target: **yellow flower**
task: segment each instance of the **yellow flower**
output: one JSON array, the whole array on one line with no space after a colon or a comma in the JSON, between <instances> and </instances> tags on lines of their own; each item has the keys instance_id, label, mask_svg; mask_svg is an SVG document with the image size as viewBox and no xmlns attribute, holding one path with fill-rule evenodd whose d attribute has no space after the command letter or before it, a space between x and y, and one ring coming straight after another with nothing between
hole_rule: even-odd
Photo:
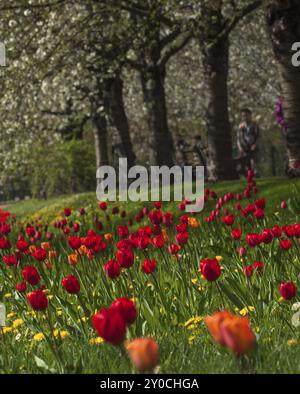
<instances>
[{"instance_id":1,"label":"yellow flower","mask_svg":"<svg viewBox=\"0 0 300 394\"><path fill-rule=\"evenodd\" d=\"M198 279L196 278L192 279L191 278L191 282L195 285L197 283Z\"/></svg>"},{"instance_id":2,"label":"yellow flower","mask_svg":"<svg viewBox=\"0 0 300 394\"><path fill-rule=\"evenodd\" d=\"M103 338L99 337L95 338L90 339L89 343L92 345L99 345L105 342Z\"/></svg>"},{"instance_id":3,"label":"yellow flower","mask_svg":"<svg viewBox=\"0 0 300 394\"><path fill-rule=\"evenodd\" d=\"M60 331L60 335L61 339L64 339L68 337L69 336L69 332L65 330L61 330L63 331Z\"/></svg>"},{"instance_id":4,"label":"yellow flower","mask_svg":"<svg viewBox=\"0 0 300 394\"><path fill-rule=\"evenodd\" d=\"M53 331L53 335L55 338L60 337L62 339L64 339L69 336L69 332L65 330L58 331L60 330L56 329Z\"/></svg>"},{"instance_id":5,"label":"yellow flower","mask_svg":"<svg viewBox=\"0 0 300 394\"><path fill-rule=\"evenodd\" d=\"M4 335L5 334L11 332L13 329L13 327L2 327L2 331Z\"/></svg>"},{"instance_id":6,"label":"yellow flower","mask_svg":"<svg viewBox=\"0 0 300 394\"><path fill-rule=\"evenodd\" d=\"M298 341L295 339L289 339L287 342L288 346L291 346L296 345Z\"/></svg>"},{"instance_id":7,"label":"yellow flower","mask_svg":"<svg viewBox=\"0 0 300 394\"><path fill-rule=\"evenodd\" d=\"M194 335L193 335L188 338L189 346L190 344L191 346L196 338L196 336Z\"/></svg>"},{"instance_id":8,"label":"yellow flower","mask_svg":"<svg viewBox=\"0 0 300 394\"><path fill-rule=\"evenodd\" d=\"M222 256L216 256L217 261L219 262L224 258Z\"/></svg>"},{"instance_id":9,"label":"yellow flower","mask_svg":"<svg viewBox=\"0 0 300 394\"><path fill-rule=\"evenodd\" d=\"M23 319L17 319L13 322L12 326L14 329L19 327L24 324L24 323Z\"/></svg>"},{"instance_id":10,"label":"yellow flower","mask_svg":"<svg viewBox=\"0 0 300 394\"><path fill-rule=\"evenodd\" d=\"M240 310L239 314L240 312L240 315L245 316L251 312L255 311L255 308L253 306L250 306L246 307L241 310Z\"/></svg>"},{"instance_id":11,"label":"yellow flower","mask_svg":"<svg viewBox=\"0 0 300 394\"><path fill-rule=\"evenodd\" d=\"M12 318L17 315L16 314L15 312L11 312L7 314L7 318L10 319L8 318Z\"/></svg>"},{"instance_id":12,"label":"yellow flower","mask_svg":"<svg viewBox=\"0 0 300 394\"><path fill-rule=\"evenodd\" d=\"M4 299L5 297L7 299L12 297L12 294L11 293L7 293L4 295Z\"/></svg>"},{"instance_id":13,"label":"yellow flower","mask_svg":"<svg viewBox=\"0 0 300 394\"><path fill-rule=\"evenodd\" d=\"M191 329L191 328L188 327L191 327L191 325L193 330L193 328L197 328L196 327L195 323L196 324L202 321L204 319L200 316L197 316L193 317L188 320L184 323L184 327L188 328L189 329Z\"/></svg>"},{"instance_id":14,"label":"yellow flower","mask_svg":"<svg viewBox=\"0 0 300 394\"><path fill-rule=\"evenodd\" d=\"M61 308L57 308L56 313L57 316L61 316L63 313L62 309Z\"/></svg>"},{"instance_id":15,"label":"yellow flower","mask_svg":"<svg viewBox=\"0 0 300 394\"><path fill-rule=\"evenodd\" d=\"M45 338L44 334L42 333L38 333L36 334L35 334L33 338L35 341L40 342L44 340Z\"/></svg>"}]
</instances>

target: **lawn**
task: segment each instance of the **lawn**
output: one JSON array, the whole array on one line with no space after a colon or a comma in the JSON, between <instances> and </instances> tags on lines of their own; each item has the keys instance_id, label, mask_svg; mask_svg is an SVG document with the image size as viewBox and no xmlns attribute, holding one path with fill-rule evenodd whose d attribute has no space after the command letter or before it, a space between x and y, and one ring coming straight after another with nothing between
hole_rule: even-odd
<instances>
[{"instance_id":1,"label":"lawn","mask_svg":"<svg viewBox=\"0 0 300 394\"><path fill-rule=\"evenodd\" d=\"M154 371L161 373L228 373L245 372L268 373L300 373L300 330L297 326L297 312L299 297L295 289L300 288L300 269L299 246L300 182L279 178L257 179L257 193L252 179L233 182L223 182L205 185L207 199L203 213L188 216L178 208L178 203L162 203L162 208L152 203L108 203L107 209L99 207L94 193L65 196L43 201L31 200L8 204L2 208L17 215L1 218L10 225L10 233L2 223L0 278L0 299L6 307L6 321L0 336L0 373L129 373L138 371L136 362L125 352L129 342L140 337L151 337L159 346L160 360ZM231 340L221 345L213 339L205 317L224 309L237 316L251 334L251 342L231 325L230 335ZM93 324L93 315L99 317L98 311L109 306L120 297L131 299L137 315L130 321L116 307L112 319L102 314L105 324ZM199 263L210 264L204 259L211 259L221 270L214 280L204 267L199 273ZM27 295L42 290L47 303L40 311ZM102 267L113 259L117 260L113 272L120 272L115 278ZM63 284L68 275L73 275L80 284L80 288L69 287ZM35 267L34 280L24 272L28 266ZM281 206L282 201L286 202L286 208ZM245 189L250 193L246 198Z\"/></svg>"}]
</instances>

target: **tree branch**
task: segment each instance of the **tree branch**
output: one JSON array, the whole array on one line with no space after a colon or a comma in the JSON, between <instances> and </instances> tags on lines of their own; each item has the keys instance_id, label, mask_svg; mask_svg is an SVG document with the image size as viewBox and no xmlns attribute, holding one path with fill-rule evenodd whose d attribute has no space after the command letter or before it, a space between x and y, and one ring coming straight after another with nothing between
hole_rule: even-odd
<instances>
[{"instance_id":1,"label":"tree branch","mask_svg":"<svg viewBox=\"0 0 300 394\"><path fill-rule=\"evenodd\" d=\"M165 52L161 58L158 63L158 65L160 68L164 68L169 59L177 53L182 49L183 49L185 45L189 42L192 37L192 34L189 32L185 33L187 34L182 35L182 38L176 42L166 51Z\"/></svg>"},{"instance_id":2,"label":"tree branch","mask_svg":"<svg viewBox=\"0 0 300 394\"><path fill-rule=\"evenodd\" d=\"M227 35L231 34L230 33L242 19L248 15L253 12L263 4L263 0L258 0L254 1L248 5L242 8L238 13L231 21L227 26L223 34Z\"/></svg>"}]
</instances>

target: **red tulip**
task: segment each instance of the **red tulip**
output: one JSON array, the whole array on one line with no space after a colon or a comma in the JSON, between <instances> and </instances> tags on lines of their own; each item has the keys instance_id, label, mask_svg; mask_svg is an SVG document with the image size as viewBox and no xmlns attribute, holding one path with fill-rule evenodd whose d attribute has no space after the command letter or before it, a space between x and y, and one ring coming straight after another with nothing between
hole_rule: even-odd
<instances>
[{"instance_id":1,"label":"red tulip","mask_svg":"<svg viewBox=\"0 0 300 394\"><path fill-rule=\"evenodd\" d=\"M232 239L236 240L241 238L242 232L242 230L240 229L234 229L231 231L231 235Z\"/></svg>"},{"instance_id":2,"label":"red tulip","mask_svg":"<svg viewBox=\"0 0 300 394\"><path fill-rule=\"evenodd\" d=\"M289 240L280 240L280 245L281 249L286 251L290 249L292 246L292 242Z\"/></svg>"},{"instance_id":3,"label":"red tulip","mask_svg":"<svg viewBox=\"0 0 300 394\"><path fill-rule=\"evenodd\" d=\"M118 262L114 260L109 260L103 265L103 269L105 273L108 277L112 279L117 278L120 274L120 266Z\"/></svg>"},{"instance_id":4,"label":"red tulip","mask_svg":"<svg viewBox=\"0 0 300 394\"><path fill-rule=\"evenodd\" d=\"M179 245L183 245L187 243L188 239L188 233L186 232L184 233L178 233L175 238L177 242Z\"/></svg>"},{"instance_id":5,"label":"red tulip","mask_svg":"<svg viewBox=\"0 0 300 394\"><path fill-rule=\"evenodd\" d=\"M68 293L72 294L76 294L79 293L80 289L80 283L76 277L71 274L66 277L62 279L62 285Z\"/></svg>"},{"instance_id":6,"label":"red tulip","mask_svg":"<svg viewBox=\"0 0 300 394\"><path fill-rule=\"evenodd\" d=\"M150 223L157 225L161 224L163 219L162 214L163 213L159 210L155 210L157 211L150 212L148 216L150 221L152 222Z\"/></svg>"},{"instance_id":7,"label":"red tulip","mask_svg":"<svg viewBox=\"0 0 300 394\"><path fill-rule=\"evenodd\" d=\"M124 238L125 238L129 235L129 231L127 226L125 224L124 226L120 226L117 228L117 232L119 236L119 237Z\"/></svg>"},{"instance_id":8,"label":"red tulip","mask_svg":"<svg viewBox=\"0 0 300 394\"><path fill-rule=\"evenodd\" d=\"M129 268L133 265L134 261L134 255L131 249L121 249L117 251L116 255L116 259L120 266L124 268Z\"/></svg>"},{"instance_id":9,"label":"red tulip","mask_svg":"<svg viewBox=\"0 0 300 394\"><path fill-rule=\"evenodd\" d=\"M112 303L110 308L117 311L123 318L125 322L127 325L131 325L136 319L137 315L137 313L135 305L133 301L125 297L124 297L117 299Z\"/></svg>"},{"instance_id":10,"label":"red tulip","mask_svg":"<svg viewBox=\"0 0 300 394\"><path fill-rule=\"evenodd\" d=\"M258 209L262 209L263 210L265 208L266 204L265 199L260 199L255 201L255 205Z\"/></svg>"},{"instance_id":11,"label":"red tulip","mask_svg":"<svg viewBox=\"0 0 300 394\"><path fill-rule=\"evenodd\" d=\"M261 235L261 239L263 243L267 244L271 243L273 239L273 235L271 230L270 229L267 229L263 230L263 231Z\"/></svg>"},{"instance_id":12,"label":"red tulip","mask_svg":"<svg viewBox=\"0 0 300 394\"><path fill-rule=\"evenodd\" d=\"M265 215L264 212L264 210L259 208L254 212L254 214L255 218L259 220L263 219Z\"/></svg>"},{"instance_id":13,"label":"red tulip","mask_svg":"<svg viewBox=\"0 0 300 394\"><path fill-rule=\"evenodd\" d=\"M216 281L219 277L221 274L221 269L217 259L211 259L207 258L200 261L200 270L203 276L209 281Z\"/></svg>"},{"instance_id":14,"label":"red tulip","mask_svg":"<svg viewBox=\"0 0 300 394\"><path fill-rule=\"evenodd\" d=\"M177 255L180 249L180 246L176 244L172 243L168 248L169 252L173 255Z\"/></svg>"},{"instance_id":15,"label":"red tulip","mask_svg":"<svg viewBox=\"0 0 300 394\"><path fill-rule=\"evenodd\" d=\"M249 246L253 247L259 245L261 241L261 236L260 238L259 234L253 233L251 233L246 236L246 242L247 242Z\"/></svg>"},{"instance_id":16,"label":"red tulip","mask_svg":"<svg viewBox=\"0 0 300 394\"><path fill-rule=\"evenodd\" d=\"M17 243L16 244L16 248L21 252L26 252L28 248L28 244L26 240L24 239L19 239Z\"/></svg>"},{"instance_id":17,"label":"red tulip","mask_svg":"<svg viewBox=\"0 0 300 394\"><path fill-rule=\"evenodd\" d=\"M144 272L146 274L150 274L155 271L156 267L156 260L154 257L152 260L148 259L145 259L142 266L142 272Z\"/></svg>"},{"instance_id":18,"label":"red tulip","mask_svg":"<svg viewBox=\"0 0 300 394\"><path fill-rule=\"evenodd\" d=\"M34 227L30 226L27 226L26 229L26 233L29 237L33 237L35 233L35 231Z\"/></svg>"},{"instance_id":19,"label":"red tulip","mask_svg":"<svg viewBox=\"0 0 300 394\"><path fill-rule=\"evenodd\" d=\"M74 250L79 249L81 247L82 243L81 238L79 237L73 236L69 236L68 239L69 246Z\"/></svg>"},{"instance_id":20,"label":"red tulip","mask_svg":"<svg viewBox=\"0 0 300 394\"><path fill-rule=\"evenodd\" d=\"M99 208L104 211L107 209L107 203L105 202L100 202L99 204Z\"/></svg>"},{"instance_id":21,"label":"red tulip","mask_svg":"<svg viewBox=\"0 0 300 394\"><path fill-rule=\"evenodd\" d=\"M232 226L234 222L235 218L234 215L230 214L232 215L228 215L222 218L223 223L227 225L228 226Z\"/></svg>"},{"instance_id":22,"label":"red tulip","mask_svg":"<svg viewBox=\"0 0 300 394\"><path fill-rule=\"evenodd\" d=\"M10 249L11 247L11 245L10 240L3 237L4 238L0 238L0 248L1 250Z\"/></svg>"},{"instance_id":23,"label":"red tulip","mask_svg":"<svg viewBox=\"0 0 300 394\"><path fill-rule=\"evenodd\" d=\"M47 255L46 251L44 249L38 248L40 249L36 249L32 254L32 255L34 258L36 260L40 262L44 261L46 259Z\"/></svg>"},{"instance_id":24,"label":"red tulip","mask_svg":"<svg viewBox=\"0 0 300 394\"><path fill-rule=\"evenodd\" d=\"M290 300L294 298L297 292L295 284L293 282L289 282L287 283L281 283L280 286L280 293L282 297L286 300Z\"/></svg>"},{"instance_id":25,"label":"red tulip","mask_svg":"<svg viewBox=\"0 0 300 394\"><path fill-rule=\"evenodd\" d=\"M39 311L47 309L48 305L48 300L46 296L42 290L37 290L32 292L27 295L27 299L31 306L35 311Z\"/></svg>"},{"instance_id":26,"label":"red tulip","mask_svg":"<svg viewBox=\"0 0 300 394\"><path fill-rule=\"evenodd\" d=\"M71 209L69 208L65 208L64 211L64 215L67 217L71 215Z\"/></svg>"},{"instance_id":27,"label":"red tulip","mask_svg":"<svg viewBox=\"0 0 300 394\"><path fill-rule=\"evenodd\" d=\"M40 276L35 266L33 266L27 265L22 271L22 275L25 281L29 283L29 284L33 286L39 283L40 279Z\"/></svg>"},{"instance_id":28,"label":"red tulip","mask_svg":"<svg viewBox=\"0 0 300 394\"><path fill-rule=\"evenodd\" d=\"M126 325L125 321L122 316L117 309L108 308L104 308L101 310L92 317L92 324L94 328L98 333L100 337L111 343L115 345L119 345L124 339L126 334Z\"/></svg>"},{"instance_id":29,"label":"red tulip","mask_svg":"<svg viewBox=\"0 0 300 394\"><path fill-rule=\"evenodd\" d=\"M162 236L161 234L157 236L152 238L152 241L151 241L154 247L155 248L159 249L163 246L165 241L164 240L163 234Z\"/></svg>"},{"instance_id":30,"label":"red tulip","mask_svg":"<svg viewBox=\"0 0 300 394\"><path fill-rule=\"evenodd\" d=\"M243 247L242 246L239 250L239 256L241 257L245 257L247 254L247 249Z\"/></svg>"},{"instance_id":31,"label":"red tulip","mask_svg":"<svg viewBox=\"0 0 300 394\"><path fill-rule=\"evenodd\" d=\"M3 256L3 261L7 266L11 266L15 265L15 267L18 263L18 261L15 255L7 255Z\"/></svg>"},{"instance_id":32,"label":"red tulip","mask_svg":"<svg viewBox=\"0 0 300 394\"><path fill-rule=\"evenodd\" d=\"M24 282L20 282L16 284L16 290L21 293L25 292L27 289L26 283Z\"/></svg>"},{"instance_id":33,"label":"red tulip","mask_svg":"<svg viewBox=\"0 0 300 394\"><path fill-rule=\"evenodd\" d=\"M243 270L244 270L244 273L247 278L250 278L252 276L253 272L253 267L251 266L245 266Z\"/></svg>"}]
</instances>

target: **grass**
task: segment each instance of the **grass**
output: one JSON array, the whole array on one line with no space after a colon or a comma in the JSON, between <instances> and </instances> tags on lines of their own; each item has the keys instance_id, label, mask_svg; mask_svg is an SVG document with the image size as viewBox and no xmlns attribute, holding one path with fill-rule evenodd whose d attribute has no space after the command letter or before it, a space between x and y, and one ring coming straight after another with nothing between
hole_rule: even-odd
<instances>
[{"instance_id":1,"label":"grass","mask_svg":"<svg viewBox=\"0 0 300 394\"><path fill-rule=\"evenodd\" d=\"M30 254L23 258L18 268L8 267L0 262L0 296L7 308L6 334L0 336L0 372L5 373L122 373L128 373L136 371L120 349L108 343L97 345L91 343L97 336L90 323L91 316L99 309L110 304L117 297L126 296L135 300L138 312L137 320L128 330L127 339L150 335L159 343L161 356L159 370L163 373L235 373L239 371L235 357L226 349L213 342L203 321L205 316L223 308L223 302L227 309L238 315L247 313L257 338L257 347L250 356L258 373L300 373L300 330L291 324L293 303L300 300L298 295L291 301L281 301L279 291L279 283L291 280L300 288L300 268L299 247L295 241L291 250L284 252L279 248L278 239L266 245L248 249L248 256L243 260L237 255L237 249L242 245L246 246L245 237L247 233L261 231L276 224L283 225L299 222L300 207L298 190L300 182L277 178L257 180L259 192L255 198L266 198L265 220L257 221L251 216L245 219L237 214L234 226L243 228L243 238L239 241L233 241L230 236L230 229L219 220L207 224L204 219L215 205L215 200L210 200L203 213L197 214L201 227L189 229L189 241L180 251L179 260L169 254L166 247L161 251L149 247L146 251L134 250L135 262L130 271L126 270L114 281L106 277L102 269L103 263L116 255L115 243L118 239L116 231L117 224L125 224L129 217L133 219L144 203L111 204L127 211L127 218L121 219L117 214L107 221L104 214L97 207L94 193L58 197L45 201L30 200L14 203L4 207L18 216L9 238L15 246L20 224L32 221L50 223L61 215L63 208L71 207L74 212L70 220L81 222L79 235L85 236L87 230L95 227L93 219L96 213L104 225L104 233L110 231L113 235L113 242L107 245L107 250L99 254L92 260L83 255L75 268L68 265L68 255L73 253L60 229L48 228L54 235L51 246L57 253L49 270L44 263L36 262ZM36 266L48 291L51 319L55 329L67 331L69 335L64 339L52 337L45 314L41 311L33 315L25 296L15 291L15 284L22 280L22 268L28 264ZM199 274L199 259L221 256L222 274L218 280L222 293L222 298L215 283L210 283ZM61 285L61 279L72 272L81 282L80 298L66 293ZM206 186L216 191L219 197L230 191L235 193L243 191L246 183L241 182L222 182ZM263 275L254 274L249 282L244 275L243 266L252 265L255 260L264 261ZM157 269L153 276L142 274L141 265L145 257L156 257ZM174 212L176 217L182 214L174 203L165 203L162 210ZM84 221L75 211L84 206L88 213ZM146 217L139 223L134 223L131 232L149 223ZM34 334L45 332L49 340L35 341ZM288 200L288 210L280 210L281 200ZM175 233L172 228L168 231L169 241L174 240ZM225 206L235 214L235 201ZM43 242L45 234L41 226ZM33 289L28 285L27 293ZM9 253L1 250L2 255ZM19 318L22 322L18 327Z\"/></svg>"},{"instance_id":2,"label":"grass","mask_svg":"<svg viewBox=\"0 0 300 394\"><path fill-rule=\"evenodd\" d=\"M88 192L79 194L55 197L47 200L41 200L33 199L25 200L5 205L6 209L15 213L19 219L26 220L36 219L40 217L51 221L62 215L62 210L66 207L72 207L74 210L83 207L90 209L95 206L96 193ZM300 189L300 179L290 180L280 177L274 178L265 178L257 180L260 194L267 198L269 203L267 209L270 210L277 210L282 200L288 201L291 197L291 193L295 193L296 188ZM220 195L230 192L236 193L241 190L241 181L224 181L213 184L209 183L204 187L212 188ZM144 205L150 206L151 204L127 202L129 203L118 203L119 209L125 209L129 213L133 212ZM175 211L177 205L171 202L165 205L166 210Z\"/></svg>"}]
</instances>

